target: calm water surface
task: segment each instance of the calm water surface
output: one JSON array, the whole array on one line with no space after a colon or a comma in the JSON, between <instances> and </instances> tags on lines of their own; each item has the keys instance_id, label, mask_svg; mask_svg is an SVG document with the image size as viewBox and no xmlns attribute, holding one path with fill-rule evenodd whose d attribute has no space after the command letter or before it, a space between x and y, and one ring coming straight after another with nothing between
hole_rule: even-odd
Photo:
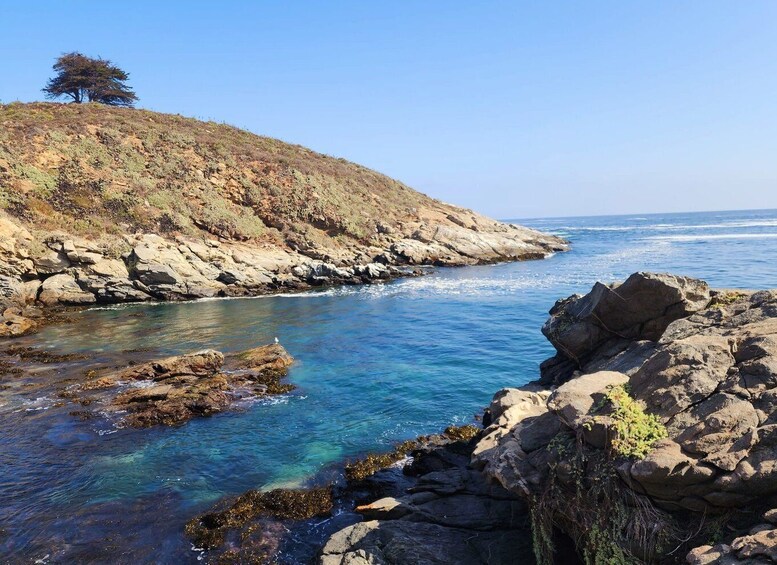
<instances>
[{"instance_id":1,"label":"calm water surface","mask_svg":"<svg viewBox=\"0 0 777 565\"><path fill-rule=\"evenodd\" d=\"M206 347L233 352L269 342L276 336L297 360L289 379L299 387L293 394L244 407L241 412L198 420L174 429L116 430L105 420L80 421L68 415L73 406L56 407L44 388L12 388L0 393L0 562L197 562L198 555L180 532L185 521L221 498L251 489L302 484L326 467L368 451L387 448L399 440L437 431L451 423L468 423L500 387L525 383L537 377L538 364L553 352L539 331L555 299L590 289L595 280L616 281L637 270L669 271L703 278L718 287L777 288L777 211L687 214L523 220L524 224L561 235L572 241L573 250L544 261L441 270L430 276L365 287L337 289L292 296L94 309L78 314L76 323L52 327L15 343L87 355L77 370L117 360L124 350L148 348L153 356L182 353Z\"/></svg>"}]
</instances>

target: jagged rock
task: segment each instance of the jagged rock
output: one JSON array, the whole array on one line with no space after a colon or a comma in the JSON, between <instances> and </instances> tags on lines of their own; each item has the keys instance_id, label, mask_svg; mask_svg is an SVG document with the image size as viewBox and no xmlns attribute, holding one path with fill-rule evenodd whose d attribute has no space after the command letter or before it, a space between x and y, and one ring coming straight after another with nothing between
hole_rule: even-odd
<instances>
[{"instance_id":1,"label":"jagged rock","mask_svg":"<svg viewBox=\"0 0 777 565\"><path fill-rule=\"evenodd\" d=\"M710 301L709 289L703 281L663 274L635 273L621 284L608 286L598 282L586 296L574 296L558 301L550 312L551 316L541 330L558 351L558 359L552 364L543 367L543 381L548 384L564 382L576 368L583 368L586 363L590 362L593 354L607 342L612 342L610 356L615 355L633 342L644 340L657 341L671 322L704 308Z\"/></svg>"}]
</instances>

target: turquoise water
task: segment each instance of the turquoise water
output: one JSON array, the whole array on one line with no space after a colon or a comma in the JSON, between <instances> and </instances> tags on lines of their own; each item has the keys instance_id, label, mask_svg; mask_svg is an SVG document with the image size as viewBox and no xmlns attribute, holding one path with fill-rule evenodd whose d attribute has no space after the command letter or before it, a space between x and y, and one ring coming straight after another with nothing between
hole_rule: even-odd
<instances>
[{"instance_id":1,"label":"turquoise water","mask_svg":"<svg viewBox=\"0 0 777 565\"><path fill-rule=\"evenodd\" d=\"M292 394L245 406L238 412L194 421L176 429L117 430L105 420L80 421L68 415L73 406L57 407L45 388L0 393L0 558L54 562L196 562L198 555L181 534L183 523L221 498L251 489L301 484L344 459L391 446L396 441L439 430L451 423L469 423L499 387L523 384L537 377L538 364L553 352L539 330L556 298L587 291L596 280L616 281L637 270L669 271L704 278L716 287L777 288L777 211L742 212L522 220L523 224L562 235L572 241L573 251L542 261L442 270L428 276L357 288L333 289L299 295L94 309L79 314L75 323L49 327L38 335L19 340L17 344L50 348L60 353L85 353L89 359L61 368L63 377L97 364L117 362L125 350L147 348L151 357L210 347L229 352L279 340L297 360L289 379L299 387Z\"/></svg>"}]
</instances>

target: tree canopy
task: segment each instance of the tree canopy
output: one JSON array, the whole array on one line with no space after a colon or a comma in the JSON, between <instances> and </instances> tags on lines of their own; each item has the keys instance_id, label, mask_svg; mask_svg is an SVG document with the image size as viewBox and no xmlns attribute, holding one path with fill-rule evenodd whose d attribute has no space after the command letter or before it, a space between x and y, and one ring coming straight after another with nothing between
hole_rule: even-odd
<instances>
[{"instance_id":1,"label":"tree canopy","mask_svg":"<svg viewBox=\"0 0 777 565\"><path fill-rule=\"evenodd\" d=\"M111 61L100 58L91 58L77 52L61 55L52 67L57 74L49 80L46 86L42 89L47 98L53 99L64 96L70 97L74 103L80 103L85 101L102 103L107 105L131 107L138 98L134 92L126 83L130 75L115 65Z\"/></svg>"}]
</instances>

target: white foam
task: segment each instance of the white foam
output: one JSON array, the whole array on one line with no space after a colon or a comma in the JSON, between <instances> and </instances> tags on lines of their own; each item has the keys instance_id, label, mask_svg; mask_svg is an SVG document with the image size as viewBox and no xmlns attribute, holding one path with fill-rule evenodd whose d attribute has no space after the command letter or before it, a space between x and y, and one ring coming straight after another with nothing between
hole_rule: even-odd
<instances>
[{"instance_id":1,"label":"white foam","mask_svg":"<svg viewBox=\"0 0 777 565\"><path fill-rule=\"evenodd\" d=\"M777 238L777 233L726 233L724 234L704 234L682 235L653 236L645 238L646 240L657 241L698 241L713 240L736 239L772 239Z\"/></svg>"},{"instance_id":2,"label":"white foam","mask_svg":"<svg viewBox=\"0 0 777 565\"><path fill-rule=\"evenodd\" d=\"M767 219L765 220L742 220L726 222L701 224L676 224L662 223L647 225L628 225L606 226L560 226L553 229L558 230L565 230L580 232L589 232L630 231L634 230L649 231L682 231L708 229L734 229L756 227L777 227L777 220L773 219Z\"/></svg>"}]
</instances>

